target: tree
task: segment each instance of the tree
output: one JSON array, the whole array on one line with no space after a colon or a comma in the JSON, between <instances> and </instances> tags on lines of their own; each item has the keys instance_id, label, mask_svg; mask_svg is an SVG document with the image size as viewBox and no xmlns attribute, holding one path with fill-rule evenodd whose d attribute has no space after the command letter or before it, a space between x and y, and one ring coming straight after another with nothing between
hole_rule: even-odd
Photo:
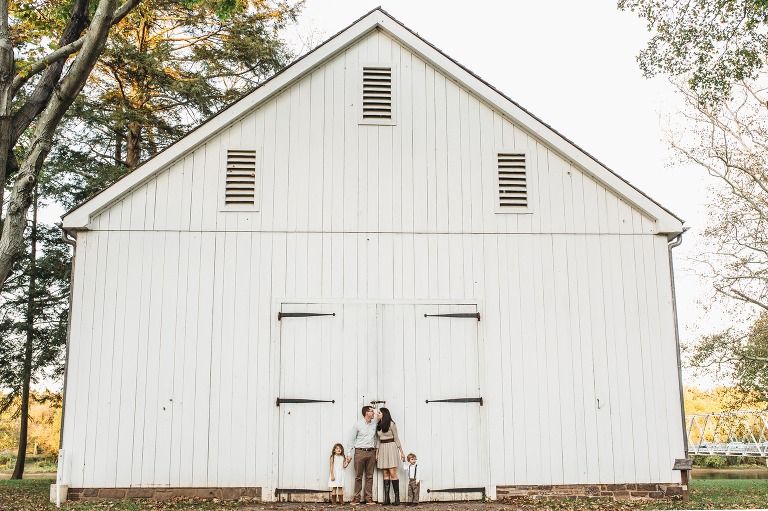
<instances>
[{"instance_id":1,"label":"tree","mask_svg":"<svg viewBox=\"0 0 768 511\"><path fill-rule=\"evenodd\" d=\"M51 150L53 137L60 122L82 88L104 48L112 25L120 21L138 4L140 0L126 0L120 4L115 0L99 0L92 12L90 0L74 0L68 18L56 15L67 5L56 1L24 4L12 4L7 0L0 0L0 184L5 184L7 176L17 168L0 236L0 284L4 286L14 263L24 252L24 231L34 188L44 162ZM60 41L56 49L38 59L47 37ZM29 128L28 141L22 152L17 146L21 137ZM65 65L70 55L76 55L65 70ZM39 15L47 11L52 17L48 18ZM17 63L15 52L21 57Z\"/></svg>"},{"instance_id":2,"label":"tree","mask_svg":"<svg viewBox=\"0 0 768 511\"><path fill-rule=\"evenodd\" d=\"M249 0L246 9L234 9L222 14L212 5L201 3L192 7L174 0L147 0L118 25L78 103L75 115L102 141L109 141L109 151L94 154L113 157L115 164L133 167L183 134L187 129L231 101L250 91L266 77L284 67L291 55L277 35L287 22L294 19L300 5L276 4L271 0Z\"/></svg>"},{"instance_id":3,"label":"tree","mask_svg":"<svg viewBox=\"0 0 768 511\"><path fill-rule=\"evenodd\" d=\"M64 328L57 337L37 327L37 318L66 321L64 310L38 310L40 304L56 302L50 282L44 289L48 297L37 297L36 284L42 276L40 265L47 260L36 258L37 222L33 214L31 233L24 237L28 209L44 169L47 177L43 192L61 204L71 206L103 188L181 135L185 130L282 67L290 56L278 34L287 22L294 19L302 3L291 4L267 0L148 0L126 4L112 16L110 36L102 35L100 48L91 50L90 68L73 75L83 58L101 6L84 36L76 37L88 25L89 0L75 0L69 20L59 14L67 5L55 0L43 0L39 3L11 4L11 36L24 60L11 65L16 74L11 91L13 115L5 151L0 140L0 154L7 154L6 167L15 182L0 239L0 282L6 309L14 312L0 328L1 384L12 390L0 404L0 409L14 406L20 417L20 437L14 479L22 476L26 449L32 381L44 366L39 359L44 348L64 348ZM61 31L60 46L52 55L42 55L42 41ZM26 291L27 311L18 310ZM19 259L30 242L29 258ZM65 67L66 58L75 52L77 56ZM69 80L77 80L78 88L68 88ZM25 326L24 336L13 330ZM1 274L10 263L10 274ZM48 368L58 366L52 358ZM26 340L23 346L14 341Z\"/></svg>"},{"instance_id":4,"label":"tree","mask_svg":"<svg viewBox=\"0 0 768 511\"><path fill-rule=\"evenodd\" d=\"M684 77L691 91L708 104L719 103L729 98L734 84L757 78L764 70L765 57L768 53L768 0L618 0L619 9L630 10L646 21L652 36L647 46L637 58L643 73L648 77L660 74Z\"/></svg>"},{"instance_id":5,"label":"tree","mask_svg":"<svg viewBox=\"0 0 768 511\"><path fill-rule=\"evenodd\" d=\"M689 348L691 352L691 365L715 374L715 376L735 382L743 400L734 409L738 409L746 402L768 402L768 373L766 369L768 362L768 313L762 313L746 334L736 327L713 335L706 336L697 344Z\"/></svg>"},{"instance_id":6,"label":"tree","mask_svg":"<svg viewBox=\"0 0 768 511\"><path fill-rule=\"evenodd\" d=\"M30 399L29 425L28 438L32 447L29 451L51 456L57 455L59 450L60 426L62 407L62 394L50 391L38 392L32 391ZM18 449L19 429L18 411L20 398L17 398L15 403L5 412L0 414L0 452L5 453ZM5 395L0 392L0 400L5 399ZM4 463L0 454L0 469Z\"/></svg>"},{"instance_id":7,"label":"tree","mask_svg":"<svg viewBox=\"0 0 768 511\"><path fill-rule=\"evenodd\" d=\"M60 379L63 372L69 302L69 286L70 258L67 246L60 242L58 229L37 224L38 194L34 193L32 227L27 233L29 239L27 256L16 261L14 268L1 297L0 314L0 335L5 341L0 347L0 385L7 392L0 401L0 414L11 409L19 419L18 453L12 479L21 479L24 469L28 438L30 405L34 398L31 386L44 380Z\"/></svg>"},{"instance_id":8,"label":"tree","mask_svg":"<svg viewBox=\"0 0 768 511\"><path fill-rule=\"evenodd\" d=\"M760 400L758 395L751 393L746 393L736 387L729 387L721 386L706 390L686 386L684 389L684 404L686 415L727 412L745 409L757 410L764 409L768 403Z\"/></svg>"},{"instance_id":9,"label":"tree","mask_svg":"<svg viewBox=\"0 0 768 511\"><path fill-rule=\"evenodd\" d=\"M35 401L31 387L44 381L60 379L63 374L67 319L69 283L69 254L55 238L58 229L41 226L38 232L31 231L40 237L43 244L43 254L32 257L36 243L32 242L29 257L17 261L14 272L3 295L2 317L0 332L5 341L0 349L0 383L7 393L0 402L0 412L10 410L19 417L20 427L17 461L12 478L20 479L24 469L30 406Z\"/></svg>"},{"instance_id":10,"label":"tree","mask_svg":"<svg viewBox=\"0 0 768 511\"><path fill-rule=\"evenodd\" d=\"M768 346L764 332L768 326L768 109L768 0L620 0L619 7L633 10L646 21L653 37L637 59L645 75L667 74L671 76L686 104L682 114L683 127L669 141L683 162L697 165L716 179L708 224L703 233L707 248L698 258L699 266L734 319L734 326L703 338L697 343L686 347L693 367L731 378L744 392L756 392L764 399L768 398Z\"/></svg>"},{"instance_id":11,"label":"tree","mask_svg":"<svg viewBox=\"0 0 768 511\"><path fill-rule=\"evenodd\" d=\"M292 56L278 36L289 21L294 20L302 4L277 3L272 0L250 0L247 5L222 14L217 9L218 5L202 3L192 6L173 0L146 0L143 4L118 24L84 89L65 118L58 136L60 140L49 162L49 172L59 185L57 191L68 205L79 202L103 188L174 141L200 121L233 100L248 92L287 63Z\"/></svg>"}]
</instances>

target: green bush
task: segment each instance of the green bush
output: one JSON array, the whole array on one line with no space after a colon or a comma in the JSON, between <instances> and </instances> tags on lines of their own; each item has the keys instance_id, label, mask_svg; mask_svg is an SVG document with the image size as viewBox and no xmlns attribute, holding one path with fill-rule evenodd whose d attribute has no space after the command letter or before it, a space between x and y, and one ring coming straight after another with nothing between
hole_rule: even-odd
<instances>
[{"instance_id":1,"label":"green bush","mask_svg":"<svg viewBox=\"0 0 768 511\"><path fill-rule=\"evenodd\" d=\"M715 468L717 469L726 467L728 464L728 459L724 456L712 455L710 456L705 456L703 462L703 466L709 468Z\"/></svg>"},{"instance_id":2,"label":"green bush","mask_svg":"<svg viewBox=\"0 0 768 511\"><path fill-rule=\"evenodd\" d=\"M744 456L721 456L713 455L709 456L705 455L692 455L691 457L694 461L694 467L699 468L726 468L731 467L735 468L740 467L745 468L764 467L766 463L764 458Z\"/></svg>"}]
</instances>

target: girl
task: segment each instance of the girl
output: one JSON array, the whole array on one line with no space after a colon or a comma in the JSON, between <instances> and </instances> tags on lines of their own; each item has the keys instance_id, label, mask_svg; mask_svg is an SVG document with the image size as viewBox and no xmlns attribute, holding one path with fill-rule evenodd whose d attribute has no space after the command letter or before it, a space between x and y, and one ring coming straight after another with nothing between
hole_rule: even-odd
<instances>
[{"instance_id":1,"label":"girl","mask_svg":"<svg viewBox=\"0 0 768 511\"><path fill-rule=\"evenodd\" d=\"M348 465L342 444L336 443L333 447L330 457L330 467L329 486L331 489L331 504L343 504L344 476L344 470Z\"/></svg>"},{"instance_id":2,"label":"girl","mask_svg":"<svg viewBox=\"0 0 768 511\"><path fill-rule=\"evenodd\" d=\"M380 408L378 416L376 443L376 451L377 467L383 470L384 488L384 504L389 506L390 502L389 490L391 486L394 491L394 495L395 499L393 505L397 506L400 502L399 482L397 474L397 468L401 461L404 462L406 458L399 439L395 422L392 420L390 412L387 408ZM398 461L398 449L400 454Z\"/></svg>"}]
</instances>

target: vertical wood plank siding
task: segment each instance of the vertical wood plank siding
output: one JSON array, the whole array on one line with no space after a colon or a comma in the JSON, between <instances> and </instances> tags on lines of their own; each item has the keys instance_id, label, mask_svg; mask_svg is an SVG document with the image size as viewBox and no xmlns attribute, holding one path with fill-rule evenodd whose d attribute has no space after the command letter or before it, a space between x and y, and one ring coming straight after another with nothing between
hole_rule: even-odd
<instances>
[{"instance_id":1,"label":"vertical wood plank siding","mask_svg":"<svg viewBox=\"0 0 768 511\"><path fill-rule=\"evenodd\" d=\"M108 265L75 289L75 311L93 311L73 318L70 388L65 441L74 487L143 485L262 486L270 474L264 453L272 453L274 390L267 381L276 325L272 297L307 296L322 300L414 300L428 298L461 302L475 296L484 296L482 328L486 355L484 380L491 449L491 475L500 484L559 484L601 482L673 481L668 454L682 448L675 380L676 373L669 288L665 285L666 243L654 236L582 235L340 234L232 233L175 233L170 244L167 233L94 231L79 236L78 260L97 269L96 257L119 257L115 236L130 236L129 252L147 254L126 264L125 280L109 273ZM337 272L322 247L349 247L339 255L343 269L349 259L361 266ZM395 259L438 262L423 265L424 276L413 271L391 272ZM619 246L626 240L636 248L639 257L626 259ZM98 280L113 299L91 299ZM295 252L296 238L308 239L305 258ZM124 315L123 323L104 322L113 309ZM284 261L284 267L268 272L271 262ZM457 269L441 275L455 258ZM302 282L295 278L298 273L309 276ZM77 392L87 384L91 392ZM190 247L182 256L178 247ZM379 264L364 264L373 257Z\"/></svg>"},{"instance_id":2,"label":"vertical wood plank siding","mask_svg":"<svg viewBox=\"0 0 768 511\"><path fill-rule=\"evenodd\" d=\"M374 34L318 69L269 102L202 145L118 203L93 219L91 228L112 230L338 232L530 233L655 233L655 222L639 212L430 66L384 35ZM399 105L396 126L359 125L360 62L382 58L398 67ZM222 178L227 149L233 147L257 149L257 191L260 203L259 213L222 211ZM497 214L496 151L513 149L527 153L531 214Z\"/></svg>"},{"instance_id":3,"label":"vertical wood plank siding","mask_svg":"<svg viewBox=\"0 0 768 511\"><path fill-rule=\"evenodd\" d=\"M666 240L654 222L386 35L374 32L193 151L93 219L89 231L78 234L64 446L70 487L183 486L274 486L273 465L278 434L275 419L275 342L279 337L275 303L282 298L363 301L453 300L459 303L479 303L485 359L481 361L492 485L675 481L671 459L682 454L674 336ZM395 126L359 125L360 65L374 61L396 68ZM257 211L221 212L223 164L228 147L257 150ZM528 165L530 214L497 214L496 151L524 151ZM354 373L357 363L377 355L344 353L342 363Z\"/></svg>"}]
</instances>

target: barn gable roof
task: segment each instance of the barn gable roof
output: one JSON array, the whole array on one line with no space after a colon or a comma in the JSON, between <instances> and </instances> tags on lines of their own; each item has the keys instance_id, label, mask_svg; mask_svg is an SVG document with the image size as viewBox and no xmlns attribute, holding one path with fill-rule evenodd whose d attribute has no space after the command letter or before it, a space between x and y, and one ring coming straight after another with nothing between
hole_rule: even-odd
<instances>
[{"instance_id":1,"label":"barn gable roof","mask_svg":"<svg viewBox=\"0 0 768 511\"><path fill-rule=\"evenodd\" d=\"M682 220L611 170L588 153L495 88L431 44L380 8L376 8L285 68L265 82L257 89L229 106L213 117L118 181L90 199L69 211L62 217L64 229L86 230L91 218L111 205L205 141L238 120L374 30L382 30L425 60L529 133L543 142L632 205L655 220L658 225L658 232L674 236L682 231Z\"/></svg>"}]
</instances>

